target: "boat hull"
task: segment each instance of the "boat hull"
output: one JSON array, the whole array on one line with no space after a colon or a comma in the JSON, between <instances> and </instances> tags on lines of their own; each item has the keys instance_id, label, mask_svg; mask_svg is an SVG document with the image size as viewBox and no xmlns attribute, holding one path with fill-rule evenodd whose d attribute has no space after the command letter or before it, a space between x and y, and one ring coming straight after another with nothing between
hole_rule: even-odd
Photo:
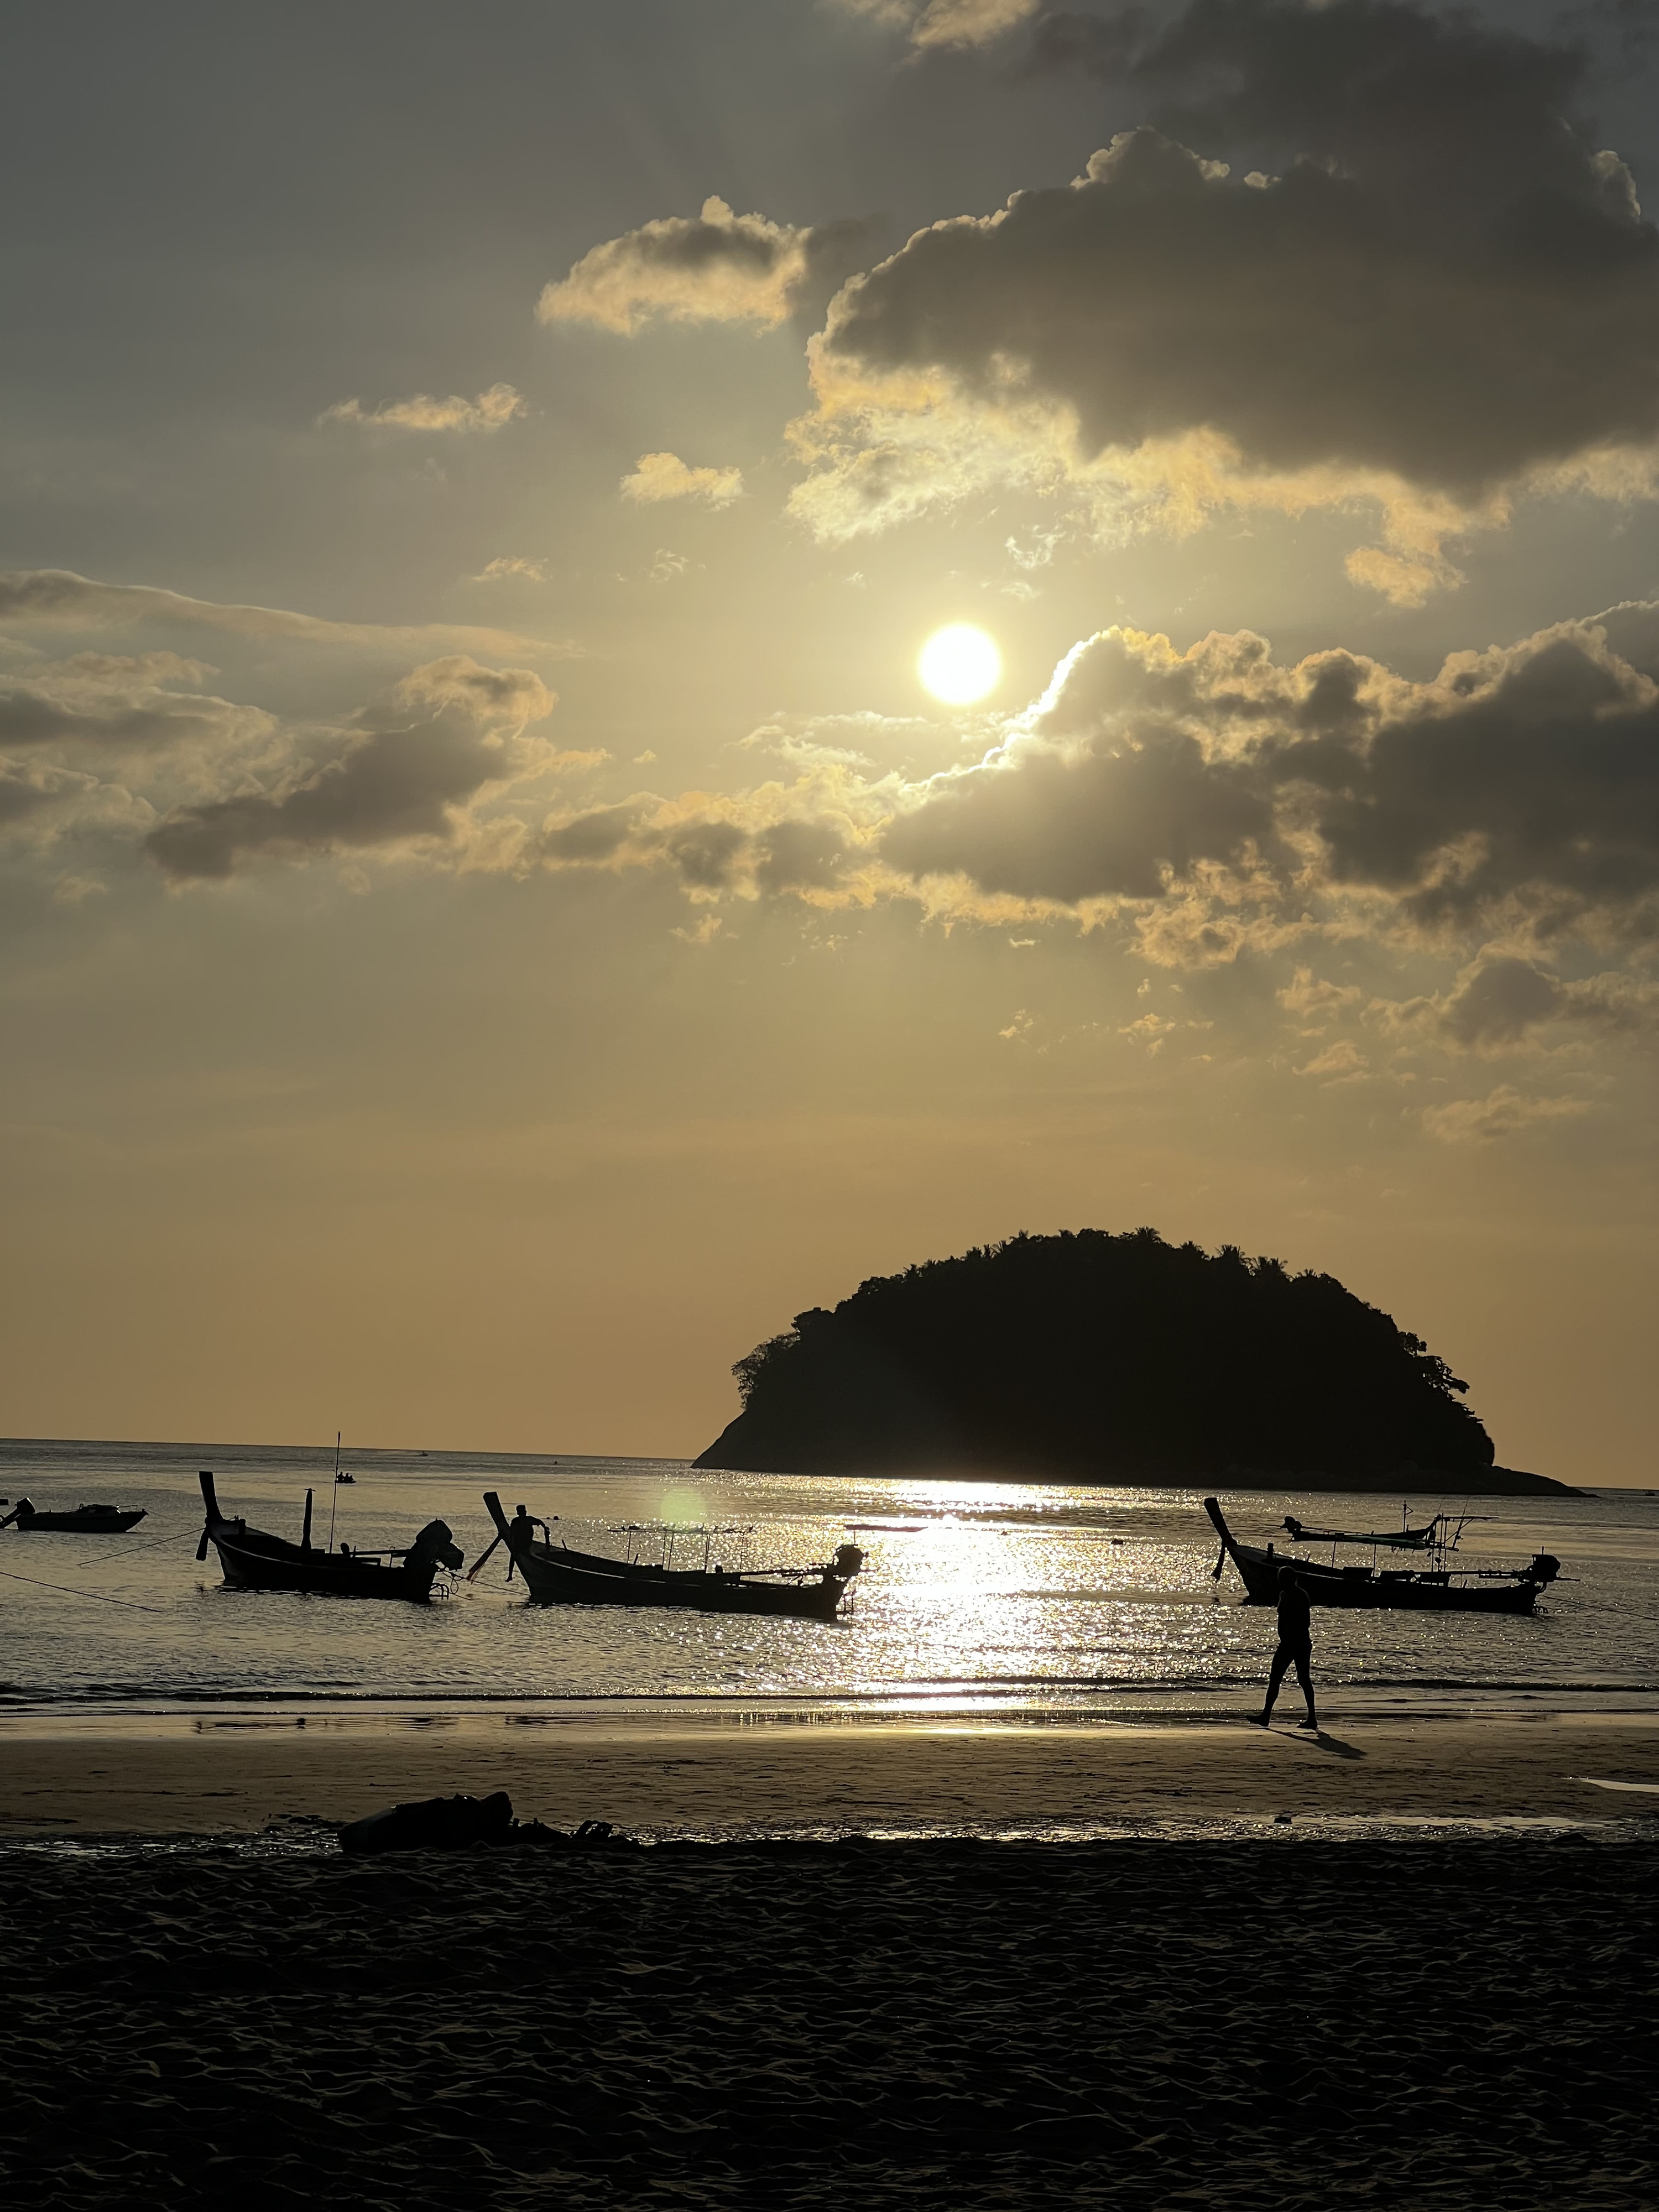
<instances>
[{"instance_id":1,"label":"boat hull","mask_svg":"<svg viewBox=\"0 0 1659 2212\"><path fill-rule=\"evenodd\" d=\"M436 1568L430 1559L392 1565L285 1547L282 1555L252 1547L246 1540L214 1531L210 1538L219 1556L226 1587L241 1589L278 1590L329 1596L394 1600L420 1603L428 1602ZM282 1540L266 1539L273 1546Z\"/></svg>"},{"instance_id":2,"label":"boat hull","mask_svg":"<svg viewBox=\"0 0 1659 2212\"><path fill-rule=\"evenodd\" d=\"M210 1542L218 1553L227 1588L428 1603L439 1566L459 1567L463 1554L452 1543L447 1525L435 1521L422 1531L408 1551L379 1557L313 1548L309 1541L313 1494L307 1491L302 1540L299 1545L248 1526L243 1518L227 1516L219 1508L212 1472L199 1474L206 1519L197 1558L204 1560Z\"/></svg>"},{"instance_id":3,"label":"boat hull","mask_svg":"<svg viewBox=\"0 0 1659 2212\"><path fill-rule=\"evenodd\" d=\"M1533 1613L1540 1584L1523 1576L1515 1579L1458 1583L1451 1575L1422 1571L1330 1567L1234 1540L1214 1498L1205 1500L1206 1510L1245 1587L1247 1603L1277 1604L1280 1571L1291 1568L1314 1606L1343 1609L1381 1609L1524 1616Z\"/></svg>"},{"instance_id":4,"label":"boat hull","mask_svg":"<svg viewBox=\"0 0 1659 2212\"><path fill-rule=\"evenodd\" d=\"M19 1533L62 1533L118 1534L128 1532L145 1517L145 1509L137 1510L37 1512L26 1518L19 1518L13 1522Z\"/></svg>"},{"instance_id":5,"label":"boat hull","mask_svg":"<svg viewBox=\"0 0 1659 2212\"><path fill-rule=\"evenodd\" d=\"M575 1552L540 1540L527 1540L516 1524L509 1524L495 1493L487 1492L484 1500L532 1602L661 1609L834 1622L851 1577L863 1559L860 1553L846 1575L827 1568L812 1579L764 1581L712 1571L675 1570Z\"/></svg>"},{"instance_id":6,"label":"boat hull","mask_svg":"<svg viewBox=\"0 0 1659 2212\"><path fill-rule=\"evenodd\" d=\"M562 1560L556 1551L538 1547L533 1552L516 1551L514 1558L532 1601L543 1604L594 1605L835 1620L845 1587L839 1583L800 1584L746 1583L730 1576L679 1571L666 1574L638 1568L616 1574Z\"/></svg>"},{"instance_id":7,"label":"boat hull","mask_svg":"<svg viewBox=\"0 0 1659 2212\"><path fill-rule=\"evenodd\" d=\"M1286 1566L1292 1567L1314 1605L1346 1609L1405 1609L1428 1612L1468 1612L1521 1615L1532 1613L1538 1591L1532 1583L1467 1584L1423 1579L1420 1575L1368 1569L1333 1569L1274 1553L1236 1544L1232 1554L1246 1587L1249 1603L1277 1604L1279 1573Z\"/></svg>"}]
</instances>

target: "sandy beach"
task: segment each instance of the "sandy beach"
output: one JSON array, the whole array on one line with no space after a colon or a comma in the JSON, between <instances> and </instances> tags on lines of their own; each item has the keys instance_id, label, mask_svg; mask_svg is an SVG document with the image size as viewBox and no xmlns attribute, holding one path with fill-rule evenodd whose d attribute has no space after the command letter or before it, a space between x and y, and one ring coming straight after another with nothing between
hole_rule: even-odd
<instances>
[{"instance_id":1,"label":"sandy beach","mask_svg":"<svg viewBox=\"0 0 1659 2212\"><path fill-rule=\"evenodd\" d=\"M809 2207L856 2201L873 2208L1188 2207L1317 2212L1334 2206L1649 2212L1656 2200L1652 1984L1659 1935L1651 1845L1565 1838L1382 1844L1301 1842L1158 1844L690 1844L568 1854L252 1860L211 1848L158 1857L14 1856L8 1863L8 2120L0 2176L30 2206L432 2207Z\"/></svg>"},{"instance_id":2,"label":"sandy beach","mask_svg":"<svg viewBox=\"0 0 1659 2212\"><path fill-rule=\"evenodd\" d=\"M1340 1720L1312 1738L1291 1727L1296 1706L1266 1735L1240 1720L1157 1725L800 1724L773 1720L743 1725L563 1722L540 1715L428 1715L393 1721L323 1712L307 1717L167 1717L143 1723L10 1721L0 1736L0 1832L17 1836L247 1833L293 1814L343 1822L398 1800L507 1789L520 1815L568 1827L593 1817L653 1833L1073 1827L1120 1821L1311 1815L1451 1820L1516 1818L1601 1820L1659 1812L1659 1797L1596 1784L1659 1784L1659 1720L1626 1715L1525 1720Z\"/></svg>"}]
</instances>

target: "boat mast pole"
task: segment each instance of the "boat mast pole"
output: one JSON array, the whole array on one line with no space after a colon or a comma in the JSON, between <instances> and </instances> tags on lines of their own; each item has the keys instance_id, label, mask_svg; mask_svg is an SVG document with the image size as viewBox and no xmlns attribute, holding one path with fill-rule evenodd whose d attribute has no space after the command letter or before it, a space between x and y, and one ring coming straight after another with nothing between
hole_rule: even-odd
<instances>
[{"instance_id":1,"label":"boat mast pole","mask_svg":"<svg viewBox=\"0 0 1659 2212\"><path fill-rule=\"evenodd\" d=\"M334 1469L334 1483L331 1495L331 1522L328 1549L332 1552L335 1528L335 1516L337 1507L337 1496L341 1438L343 1431L337 1431L337 1446Z\"/></svg>"}]
</instances>

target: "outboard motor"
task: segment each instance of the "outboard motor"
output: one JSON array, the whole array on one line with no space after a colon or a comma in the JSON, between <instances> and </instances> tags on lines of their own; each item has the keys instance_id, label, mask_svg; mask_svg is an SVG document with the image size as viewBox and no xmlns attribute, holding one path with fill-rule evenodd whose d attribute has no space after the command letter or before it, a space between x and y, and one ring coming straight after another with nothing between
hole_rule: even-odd
<instances>
[{"instance_id":1,"label":"outboard motor","mask_svg":"<svg viewBox=\"0 0 1659 2212\"><path fill-rule=\"evenodd\" d=\"M1557 1556L1541 1553L1534 1555L1525 1572L1523 1579L1535 1583L1540 1587L1547 1587L1557 1578L1560 1573L1562 1563Z\"/></svg>"},{"instance_id":2,"label":"outboard motor","mask_svg":"<svg viewBox=\"0 0 1659 2212\"><path fill-rule=\"evenodd\" d=\"M410 1560L429 1560L453 1570L459 1570L464 1563L465 1553L453 1541L452 1529L442 1520L434 1520L421 1529L409 1547L406 1556Z\"/></svg>"},{"instance_id":3,"label":"outboard motor","mask_svg":"<svg viewBox=\"0 0 1659 2212\"><path fill-rule=\"evenodd\" d=\"M838 1548L825 1571L826 1577L843 1583L850 1582L860 1571L866 1556L861 1549L851 1543L844 1543Z\"/></svg>"}]
</instances>

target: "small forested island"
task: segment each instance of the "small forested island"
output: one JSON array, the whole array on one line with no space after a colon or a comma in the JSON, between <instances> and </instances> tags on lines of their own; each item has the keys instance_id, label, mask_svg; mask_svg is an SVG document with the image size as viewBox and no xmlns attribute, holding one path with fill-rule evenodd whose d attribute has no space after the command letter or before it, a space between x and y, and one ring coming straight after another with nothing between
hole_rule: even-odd
<instances>
[{"instance_id":1,"label":"small forested island","mask_svg":"<svg viewBox=\"0 0 1659 2212\"><path fill-rule=\"evenodd\" d=\"M696 1462L702 1468L808 1474L945 1474L1121 1484L1291 1486L1382 1492L1454 1487L1460 1495L1581 1494L1553 1480L1496 1466L1491 1437L1462 1397L1468 1387L1423 1342L1328 1274L1288 1272L1278 1260L1166 1243L1153 1229L1117 1235L1093 1230L1016 1238L867 1281L832 1310L811 1309L735 1364L743 1410Z\"/></svg>"}]
</instances>

